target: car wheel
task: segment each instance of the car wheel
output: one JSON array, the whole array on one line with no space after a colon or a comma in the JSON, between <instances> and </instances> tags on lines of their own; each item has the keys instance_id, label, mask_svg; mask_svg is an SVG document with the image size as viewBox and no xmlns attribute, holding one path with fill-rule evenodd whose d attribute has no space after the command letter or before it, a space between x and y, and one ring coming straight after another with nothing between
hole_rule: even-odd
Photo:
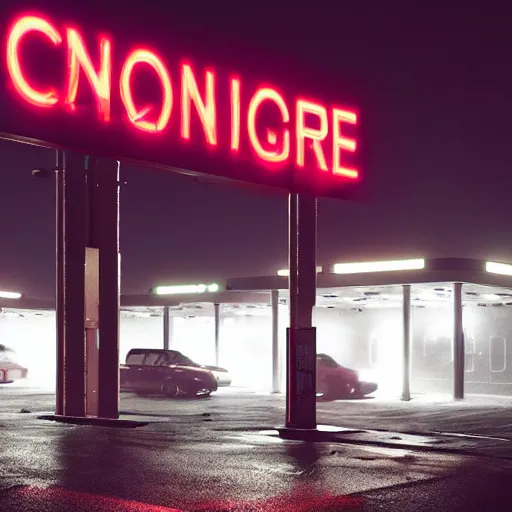
<instances>
[{"instance_id":1,"label":"car wheel","mask_svg":"<svg viewBox=\"0 0 512 512\"><path fill-rule=\"evenodd\" d=\"M351 393L351 397L355 399L359 399L363 396L358 382L352 389Z\"/></svg>"},{"instance_id":2,"label":"car wheel","mask_svg":"<svg viewBox=\"0 0 512 512\"><path fill-rule=\"evenodd\" d=\"M348 383L341 387L339 382L335 379L329 379L327 382L327 386L322 398L325 401L331 401L348 399L352 398L356 398L358 394L358 387Z\"/></svg>"},{"instance_id":3,"label":"car wheel","mask_svg":"<svg viewBox=\"0 0 512 512\"><path fill-rule=\"evenodd\" d=\"M338 399L340 394L338 390L337 389L337 385L336 380L332 379L327 379L326 385L324 390L320 398L324 401L332 401ZM318 392L317 395L318 397Z\"/></svg>"},{"instance_id":4,"label":"car wheel","mask_svg":"<svg viewBox=\"0 0 512 512\"><path fill-rule=\"evenodd\" d=\"M179 392L179 388L177 384L173 381L168 380L163 384L162 389L162 393L166 396L170 398L173 398L177 396Z\"/></svg>"}]
</instances>

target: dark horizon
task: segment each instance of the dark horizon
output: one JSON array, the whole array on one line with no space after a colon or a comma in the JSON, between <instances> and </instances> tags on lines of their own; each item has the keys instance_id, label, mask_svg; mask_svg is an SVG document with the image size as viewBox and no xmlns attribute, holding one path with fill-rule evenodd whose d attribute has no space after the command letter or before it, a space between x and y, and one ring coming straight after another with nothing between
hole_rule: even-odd
<instances>
[{"instance_id":1,"label":"dark horizon","mask_svg":"<svg viewBox=\"0 0 512 512\"><path fill-rule=\"evenodd\" d=\"M203 19L220 31L244 38L304 61L304 68L330 67L338 77L346 76L351 88L359 88L361 129L360 150L364 156L363 178L368 188L368 200L357 204L327 199L319 200L318 239L318 262L420 257L471 257L512 262L512 244L507 216L512 181L507 171L512 155L510 136L512 73L506 66L512 44L503 15L494 10L451 6L423 8L396 1L383 7L352 6L321 12L319 3L315 12L274 13L274 17L254 12L244 16L241 10L203 12ZM207 281L223 278L270 274L287 265L287 194L269 194L232 187L199 183L187 177L121 164L122 181L128 182L121 194L122 293L145 293L156 284ZM52 297L54 288L54 184L31 177L32 168L54 165L54 150L0 141L2 168L0 195L3 250L0 262L0 289L17 290L34 297ZM180 6L179 19L194 20L191 7Z\"/></svg>"}]
</instances>

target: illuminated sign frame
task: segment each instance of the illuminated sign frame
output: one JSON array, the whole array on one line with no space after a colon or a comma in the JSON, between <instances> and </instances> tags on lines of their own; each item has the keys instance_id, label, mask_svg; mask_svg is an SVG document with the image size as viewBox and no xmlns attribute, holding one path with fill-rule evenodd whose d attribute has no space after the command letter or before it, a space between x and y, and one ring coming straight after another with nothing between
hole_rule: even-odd
<instances>
[{"instance_id":1,"label":"illuminated sign frame","mask_svg":"<svg viewBox=\"0 0 512 512\"><path fill-rule=\"evenodd\" d=\"M356 131L359 122L357 112L331 101L320 101L305 93L288 88L284 90L241 69L236 72L175 56L171 45L161 44L162 52L149 45L131 43L132 37L107 35L94 29L82 30L80 20L69 22L53 14L30 11L12 11L4 14L0 8L0 17L4 40L0 98L6 106L4 115L0 118L0 136L52 147L60 147L173 170L208 175L299 192L311 192L315 195L354 199L360 189L361 180Z\"/></svg>"}]
</instances>

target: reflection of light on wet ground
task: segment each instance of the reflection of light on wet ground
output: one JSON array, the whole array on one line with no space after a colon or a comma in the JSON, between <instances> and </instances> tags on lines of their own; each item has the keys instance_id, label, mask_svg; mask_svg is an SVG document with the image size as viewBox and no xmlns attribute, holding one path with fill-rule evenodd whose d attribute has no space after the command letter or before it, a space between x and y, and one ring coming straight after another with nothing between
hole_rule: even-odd
<instances>
[{"instance_id":1,"label":"reflection of light on wet ground","mask_svg":"<svg viewBox=\"0 0 512 512\"><path fill-rule=\"evenodd\" d=\"M277 496L269 499L254 501L243 502L237 501L212 501L205 503L190 504L186 509L196 512L202 511L207 512L307 512L315 511L316 512L361 510L364 503L363 498L341 495L334 495L324 491L315 489L313 485L306 484L295 487L288 493Z\"/></svg>"},{"instance_id":2,"label":"reflection of light on wet ground","mask_svg":"<svg viewBox=\"0 0 512 512\"><path fill-rule=\"evenodd\" d=\"M380 456L388 458L397 458L410 457L413 452L411 450L395 448L391 448L372 446L368 446L360 445L359 448L362 451L367 452L371 454Z\"/></svg>"},{"instance_id":3,"label":"reflection of light on wet ground","mask_svg":"<svg viewBox=\"0 0 512 512\"><path fill-rule=\"evenodd\" d=\"M240 440L241 439L245 442L249 442L257 444L270 444L297 443L301 443L301 441L291 441L280 438L277 430L265 430L250 434L243 433L237 436L222 436L225 438L235 439ZM406 457L410 457L412 452L408 449L397 448L393 447L384 447L371 445L367 446L363 445L358 445L358 449L376 456L395 459ZM339 443L333 442L324 442L322 446L335 449L343 446L343 440L340 439Z\"/></svg>"},{"instance_id":4,"label":"reflection of light on wet ground","mask_svg":"<svg viewBox=\"0 0 512 512\"><path fill-rule=\"evenodd\" d=\"M264 430L256 433L243 433L238 435L228 436L224 436L224 438L228 437L227 438L239 440L241 439L245 442L260 444L272 444L270 445L281 444L287 441L280 438L277 430Z\"/></svg>"},{"instance_id":5,"label":"reflection of light on wet ground","mask_svg":"<svg viewBox=\"0 0 512 512\"><path fill-rule=\"evenodd\" d=\"M257 500L244 502L236 500L223 500L200 501L187 504L186 509L191 512L226 512L230 511L247 512L297 512L348 511L361 509L364 502L362 498L343 495L339 496L314 489L312 485L302 485L294 488L289 493L263 500ZM21 500L20 504L23 509L40 510L49 510L51 506L62 510L67 507L71 510L92 510L114 512L184 512L184 510L160 505L147 504L142 502L124 500L116 497L110 497L68 490L60 487L24 487L14 489L10 491Z\"/></svg>"},{"instance_id":6,"label":"reflection of light on wet ground","mask_svg":"<svg viewBox=\"0 0 512 512\"><path fill-rule=\"evenodd\" d=\"M156 505L152 505L139 502L125 500L113 497L109 497L73 491L57 487L42 488L32 487L25 487L15 491L18 496L25 499L30 500L31 504L36 504L30 509L37 510L48 510L48 504L55 504L61 509L68 505L68 510L105 510L111 512L183 512L179 509Z\"/></svg>"}]
</instances>

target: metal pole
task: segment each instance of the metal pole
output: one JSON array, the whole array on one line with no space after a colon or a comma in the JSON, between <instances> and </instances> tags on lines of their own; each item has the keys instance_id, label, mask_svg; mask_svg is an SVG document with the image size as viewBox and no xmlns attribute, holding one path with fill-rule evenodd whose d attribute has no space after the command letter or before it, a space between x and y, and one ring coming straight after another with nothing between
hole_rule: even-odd
<instances>
[{"instance_id":1,"label":"metal pole","mask_svg":"<svg viewBox=\"0 0 512 512\"><path fill-rule=\"evenodd\" d=\"M99 316L98 397L98 415L103 418L117 419L119 415L119 337L120 281L119 226L119 161L107 159L96 159L91 161L89 167L94 166L96 173L95 177L97 184L92 202L94 210L94 223L95 237L99 251Z\"/></svg>"},{"instance_id":2,"label":"metal pole","mask_svg":"<svg viewBox=\"0 0 512 512\"><path fill-rule=\"evenodd\" d=\"M407 401L411 400L410 391L411 361L412 324L411 319L411 285L403 285L403 372L402 395L402 400Z\"/></svg>"},{"instance_id":3,"label":"metal pole","mask_svg":"<svg viewBox=\"0 0 512 512\"><path fill-rule=\"evenodd\" d=\"M462 283L453 283L453 302L454 326L453 343L454 377L454 399L463 399L464 397L465 360L465 350L464 343L463 322L462 299Z\"/></svg>"},{"instance_id":4,"label":"metal pole","mask_svg":"<svg viewBox=\"0 0 512 512\"><path fill-rule=\"evenodd\" d=\"M169 306L164 306L163 311L163 349L165 350L169 350L170 344L170 310Z\"/></svg>"},{"instance_id":5,"label":"metal pole","mask_svg":"<svg viewBox=\"0 0 512 512\"><path fill-rule=\"evenodd\" d=\"M98 338L99 310L100 297L99 294L99 249L87 246L86 248L85 279L85 327L86 349L86 412L87 416L98 417L98 368L99 364L98 359L99 355Z\"/></svg>"},{"instance_id":6,"label":"metal pole","mask_svg":"<svg viewBox=\"0 0 512 512\"><path fill-rule=\"evenodd\" d=\"M63 221L63 253L64 257L63 266L64 271L63 280L63 312L59 319L64 322L63 331L63 340L64 363L62 369L64 375L63 398L63 414L67 416L84 417L85 413L85 255L86 229L86 181L83 155L66 152L65 157L65 175L63 191Z\"/></svg>"},{"instance_id":7,"label":"metal pole","mask_svg":"<svg viewBox=\"0 0 512 512\"><path fill-rule=\"evenodd\" d=\"M87 192L86 240L85 245L85 326L86 348L86 415L97 417L99 413L98 408L99 384L99 347L98 343L99 325L99 305L100 301L99 280L99 245L97 229L98 220L95 205L98 184L95 167L90 157L85 157Z\"/></svg>"},{"instance_id":8,"label":"metal pole","mask_svg":"<svg viewBox=\"0 0 512 512\"><path fill-rule=\"evenodd\" d=\"M279 333L278 329L279 323L278 313L279 299L279 294L278 290L272 290L270 294L272 327L272 393L280 393L280 375L279 342Z\"/></svg>"},{"instance_id":9,"label":"metal pole","mask_svg":"<svg viewBox=\"0 0 512 512\"><path fill-rule=\"evenodd\" d=\"M64 395L65 355L64 351L65 341L65 319L64 321L65 301L64 293L65 287L65 276L64 267L65 263L64 246L64 220L65 200L64 196L65 184L65 169L64 152L61 150L56 150L56 415L64 415Z\"/></svg>"},{"instance_id":10,"label":"metal pole","mask_svg":"<svg viewBox=\"0 0 512 512\"><path fill-rule=\"evenodd\" d=\"M214 305L214 314L215 336L215 365L219 367L220 353L220 304L216 303Z\"/></svg>"},{"instance_id":11,"label":"metal pole","mask_svg":"<svg viewBox=\"0 0 512 512\"><path fill-rule=\"evenodd\" d=\"M289 293L290 327L287 331L287 384L286 407L286 427L296 429L316 429L316 330L312 325L312 314L316 299L316 236L317 202L315 197L303 194L290 193L289 200Z\"/></svg>"}]
</instances>

